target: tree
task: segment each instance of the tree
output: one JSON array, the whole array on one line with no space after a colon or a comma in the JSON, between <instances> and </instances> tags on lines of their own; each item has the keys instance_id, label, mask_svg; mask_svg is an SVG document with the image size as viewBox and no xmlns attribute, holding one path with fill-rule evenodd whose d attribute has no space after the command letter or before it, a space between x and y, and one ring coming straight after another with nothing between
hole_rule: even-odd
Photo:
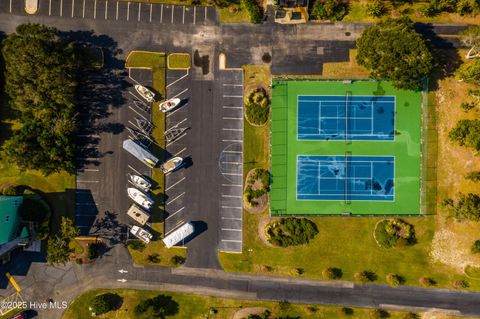
<instances>
[{"instance_id":1,"label":"tree","mask_svg":"<svg viewBox=\"0 0 480 319\"><path fill-rule=\"evenodd\" d=\"M69 239L69 240L73 239L77 236L78 236L80 232L79 228L75 226L73 220L69 218L62 216L60 226L60 230L59 232L62 238Z\"/></svg>"},{"instance_id":2,"label":"tree","mask_svg":"<svg viewBox=\"0 0 480 319\"><path fill-rule=\"evenodd\" d=\"M343 274L341 269L333 267L329 267L329 268L324 269L322 273L322 274L325 279L333 280L331 279L339 279L341 278Z\"/></svg>"},{"instance_id":3,"label":"tree","mask_svg":"<svg viewBox=\"0 0 480 319\"><path fill-rule=\"evenodd\" d=\"M163 295L158 295L158 296L144 300L140 301L140 303L135 307L134 311L137 317L135 318L146 318L150 319L157 318L164 318L168 316L172 316L178 313L179 309L179 305L171 296Z\"/></svg>"},{"instance_id":4,"label":"tree","mask_svg":"<svg viewBox=\"0 0 480 319\"><path fill-rule=\"evenodd\" d=\"M471 47L466 56L467 59L475 58L476 57L480 57L480 26L474 25L468 28L461 33L461 39L464 45Z\"/></svg>"},{"instance_id":5,"label":"tree","mask_svg":"<svg viewBox=\"0 0 480 319\"><path fill-rule=\"evenodd\" d=\"M470 193L468 194L460 194L460 198L458 200L456 205L454 205L454 214L457 219L465 218L472 221L480 221L480 196L476 194Z\"/></svg>"},{"instance_id":6,"label":"tree","mask_svg":"<svg viewBox=\"0 0 480 319\"><path fill-rule=\"evenodd\" d=\"M395 87L405 89L419 89L421 80L429 75L433 68L432 55L425 41L414 29L412 21L407 18L400 19L388 19L378 23L365 29L357 41L357 47L358 51L357 58L358 63L370 70L370 76L375 79L392 81Z\"/></svg>"},{"instance_id":7,"label":"tree","mask_svg":"<svg viewBox=\"0 0 480 319\"><path fill-rule=\"evenodd\" d=\"M58 234L53 237L49 238L47 245L47 262L51 264L65 264L69 261L72 250L69 246L70 241L76 237L80 232L78 228L74 225L72 220L66 217L62 217L60 227Z\"/></svg>"},{"instance_id":8,"label":"tree","mask_svg":"<svg viewBox=\"0 0 480 319\"><path fill-rule=\"evenodd\" d=\"M480 254L480 240L476 240L473 244L471 248L471 252L474 254Z\"/></svg>"},{"instance_id":9,"label":"tree","mask_svg":"<svg viewBox=\"0 0 480 319\"><path fill-rule=\"evenodd\" d=\"M392 287L396 287L404 283L405 281L403 277L399 275L391 273L388 273L386 277L386 282L392 286Z\"/></svg>"},{"instance_id":10,"label":"tree","mask_svg":"<svg viewBox=\"0 0 480 319\"><path fill-rule=\"evenodd\" d=\"M389 318L390 316L390 315L386 310L380 309L371 309L370 312L370 317L373 319L380 319Z\"/></svg>"},{"instance_id":11,"label":"tree","mask_svg":"<svg viewBox=\"0 0 480 319\"><path fill-rule=\"evenodd\" d=\"M476 59L471 63L465 63L461 65L458 69L456 73L461 80L470 83L478 85L480 85L480 59Z\"/></svg>"},{"instance_id":12,"label":"tree","mask_svg":"<svg viewBox=\"0 0 480 319\"><path fill-rule=\"evenodd\" d=\"M389 11L386 5L384 0L372 0L374 1L368 3L366 8L367 10L367 14L375 18L379 18L385 15Z\"/></svg>"},{"instance_id":13,"label":"tree","mask_svg":"<svg viewBox=\"0 0 480 319\"><path fill-rule=\"evenodd\" d=\"M4 147L6 158L17 165L21 169L37 169L47 174L64 170L71 173L75 172L74 158L75 148L74 139L76 130L75 121L75 95L77 83L76 79L78 66L72 43L66 43L59 38L57 30L37 24L24 24L18 26L15 33L9 34L3 43L2 52L5 63L5 90L10 98L10 106L19 112L19 128L14 130L10 139L5 142Z\"/></svg>"},{"instance_id":14,"label":"tree","mask_svg":"<svg viewBox=\"0 0 480 319\"><path fill-rule=\"evenodd\" d=\"M249 14L250 20L251 23L255 23L256 24L261 23L263 16L262 12L255 0L241 0L241 2L242 6L246 9Z\"/></svg>"},{"instance_id":15,"label":"tree","mask_svg":"<svg viewBox=\"0 0 480 319\"><path fill-rule=\"evenodd\" d=\"M347 4L338 0L316 0L313 6L312 11L312 15L318 19L323 20L341 21L347 12Z\"/></svg>"},{"instance_id":16,"label":"tree","mask_svg":"<svg viewBox=\"0 0 480 319\"><path fill-rule=\"evenodd\" d=\"M122 296L121 298L118 294L107 293L99 295L94 297L89 308L90 311L95 314L95 316L107 313L107 312L118 309L121 305L123 301Z\"/></svg>"},{"instance_id":17,"label":"tree","mask_svg":"<svg viewBox=\"0 0 480 319\"><path fill-rule=\"evenodd\" d=\"M449 133L449 139L455 142L461 146L465 146L470 147L476 150L476 151L480 151L480 120L474 119L476 120L462 120L458 121L456 125Z\"/></svg>"}]
</instances>

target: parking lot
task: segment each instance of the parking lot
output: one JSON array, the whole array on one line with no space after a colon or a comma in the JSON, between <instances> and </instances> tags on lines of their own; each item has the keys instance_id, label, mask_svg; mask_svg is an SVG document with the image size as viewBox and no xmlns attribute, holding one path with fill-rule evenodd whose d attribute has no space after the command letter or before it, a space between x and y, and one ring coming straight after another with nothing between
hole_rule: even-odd
<instances>
[{"instance_id":1,"label":"parking lot","mask_svg":"<svg viewBox=\"0 0 480 319\"><path fill-rule=\"evenodd\" d=\"M158 4L124 1L102 0L39 0L39 9L38 14L45 16L70 18L75 19L90 19L99 20L136 22L162 24L190 24L209 25L216 24L217 20L216 12L214 7L204 6L190 6L163 4ZM25 15L23 1L13 0L1 0L0 4L3 8L2 12Z\"/></svg>"}]
</instances>

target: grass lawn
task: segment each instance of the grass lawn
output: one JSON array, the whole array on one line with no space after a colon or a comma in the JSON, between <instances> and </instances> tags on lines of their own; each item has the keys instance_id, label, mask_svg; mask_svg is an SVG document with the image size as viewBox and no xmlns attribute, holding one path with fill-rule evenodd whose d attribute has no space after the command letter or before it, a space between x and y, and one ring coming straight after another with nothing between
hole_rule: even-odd
<instances>
[{"instance_id":1,"label":"grass lawn","mask_svg":"<svg viewBox=\"0 0 480 319\"><path fill-rule=\"evenodd\" d=\"M321 271L327 267L337 267L343 270L343 280L353 280L353 276L356 271L369 270L374 271L378 277L377 282L385 283L386 274L392 272L405 277L407 285L419 285L418 279L423 276L429 276L437 282L437 286L451 288L452 280L466 279L470 289L480 289L480 280L468 279L463 273L464 261L480 265L480 256L473 256L468 250L475 239L479 239L479 223L457 223L447 217L437 205L445 196L454 197L458 191L472 191L480 193L480 184L467 181L462 177L469 171L480 170L480 163L472 150L450 144L447 137L448 132L460 118L478 118L480 110L475 110L465 113L459 106L465 96L468 85L450 77L440 81L438 89L429 93L429 111L428 179L429 197L433 201L428 208L429 215L425 217L403 219L414 225L418 243L411 247L388 249L379 248L373 238L374 225L382 218L360 218L338 217L310 218L318 225L319 233L310 244L298 247L282 248L267 247L258 235L258 224L269 220L268 210L261 214L251 214L244 211L244 234L250 234L243 239L244 252L240 254L219 253L219 260L226 271L256 273L272 275L298 276L297 268L303 268L305 277L322 278ZM257 128L250 127L245 121L244 133L245 147L244 173L256 166L268 165L269 155L269 134L267 129L263 133ZM352 49L350 62L324 64L322 78L365 78L369 74L366 70L356 64L353 58L356 52ZM255 76L250 77L246 67L245 84L255 81ZM437 125L439 134L437 145ZM438 179L438 197L436 190ZM466 52L459 52L460 57Z\"/></svg>"},{"instance_id":2,"label":"grass lawn","mask_svg":"<svg viewBox=\"0 0 480 319\"><path fill-rule=\"evenodd\" d=\"M248 12L245 8L239 4L233 4L228 7L224 8L218 8L219 15L221 23L243 23L250 22L250 18Z\"/></svg>"},{"instance_id":3,"label":"grass lawn","mask_svg":"<svg viewBox=\"0 0 480 319\"><path fill-rule=\"evenodd\" d=\"M152 179L157 183L157 187L152 191L152 196L158 204L153 207L151 211L152 219L152 227L156 241L151 242L143 252L131 251L135 263L140 264L150 263L147 259L148 255L154 253L160 254L161 261L158 265L170 266L170 255L182 254L179 252L168 251L160 240L163 236L164 232L164 225L163 221L164 213L164 198L165 176L159 167L153 169L152 175ZM132 51L127 58L126 65L127 68L148 68L152 70L153 82L153 89L157 91L161 96L163 101L166 95L166 57L164 53L149 52L141 51ZM155 125L151 135L156 143L152 147L155 157L156 155L162 163L165 159L165 141L164 137L165 125L165 114L160 111L158 105L160 101L152 105L152 123Z\"/></svg>"},{"instance_id":4,"label":"grass lawn","mask_svg":"<svg viewBox=\"0 0 480 319\"><path fill-rule=\"evenodd\" d=\"M129 246L128 249L134 260L136 264L151 265L165 266L172 267L178 266L171 262L172 256L181 256L186 258L187 252L187 248L178 247L166 248L161 240L156 240L146 245L145 249L141 251L131 249ZM148 260L148 255L159 254L159 262L155 263Z\"/></svg>"},{"instance_id":5,"label":"grass lawn","mask_svg":"<svg viewBox=\"0 0 480 319\"><path fill-rule=\"evenodd\" d=\"M72 249L75 254L82 254L84 252L84 248L81 245L77 240L73 239L69 244L69 248Z\"/></svg>"},{"instance_id":6,"label":"grass lawn","mask_svg":"<svg viewBox=\"0 0 480 319\"><path fill-rule=\"evenodd\" d=\"M177 313L166 317L173 319L196 318L208 318L229 319L234 318L234 314L238 311L242 309L244 314L241 318L245 318L249 315L248 308L258 307L272 311L272 317L283 316L288 316L296 318L311 318L334 319L339 318L339 311L342 307L334 306L327 306L296 304L289 304L282 310L278 302L259 301L219 298L197 295L193 295L156 291L149 291L129 290L123 289L121 290L93 290L85 293L71 303L62 318L65 319L82 319L91 318L87 308L93 298L102 293L115 293L119 295L123 298L123 303L119 309L100 316L102 318L128 319L137 317L134 312L135 306L142 300L160 295L171 296L173 301L178 305L178 309ZM347 318L358 319L370 318L370 309L358 308L352 308L353 314ZM401 319L406 314L403 312L391 311L389 318L394 319ZM216 314L211 313L212 308L217 310ZM452 319L455 317L447 317Z\"/></svg>"},{"instance_id":7,"label":"grass lawn","mask_svg":"<svg viewBox=\"0 0 480 319\"><path fill-rule=\"evenodd\" d=\"M186 53L172 53L174 54L169 54L167 58L167 63L168 69L179 70L187 70L191 68L191 63L190 54Z\"/></svg>"}]
</instances>

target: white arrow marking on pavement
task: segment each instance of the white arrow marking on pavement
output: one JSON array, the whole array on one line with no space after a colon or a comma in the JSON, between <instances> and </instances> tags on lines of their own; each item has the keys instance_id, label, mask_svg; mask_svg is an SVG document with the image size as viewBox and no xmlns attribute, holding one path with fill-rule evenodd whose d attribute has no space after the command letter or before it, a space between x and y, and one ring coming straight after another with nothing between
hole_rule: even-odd
<instances>
[{"instance_id":1,"label":"white arrow marking on pavement","mask_svg":"<svg viewBox=\"0 0 480 319\"><path fill-rule=\"evenodd\" d=\"M123 278L121 279L117 279L118 282L122 282L123 283L127 282L127 280Z\"/></svg>"},{"instance_id":2,"label":"white arrow marking on pavement","mask_svg":"<svg viewBox=\"0 0 480 319\"><path fill-rule=\"evenodd\" d=\"M118 271L123 274L124 273L128 273L128 271L123 269L122 269L118 270Z\"/></svg>"}]
</instances>

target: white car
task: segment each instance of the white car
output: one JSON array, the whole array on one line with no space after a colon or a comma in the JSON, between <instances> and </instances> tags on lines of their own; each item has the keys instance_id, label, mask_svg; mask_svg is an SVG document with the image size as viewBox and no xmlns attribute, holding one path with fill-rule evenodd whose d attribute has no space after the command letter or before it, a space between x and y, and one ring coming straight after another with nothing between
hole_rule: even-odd
<instances>
[{"instance_id":1,"label":"white car","mask_svg":"<svg viewBox=\"0 0 480 319\"><path fill-rule=\"evenodd\" d=\"M161 103L159 106L160 110L163 112L168 112L172 110L180 104L181 100L178 98L174 98Z\"/></svg>"},{"instance_id":2,"label":"white car","mask_svg":"<svg viewBox=\"0 0 480 319\"><path fill-rule=\"evenodd\" d=\"M163 163L160 167L164 173L168 173L173 171L175 170L181 166L183 162L183 158L181 157L174 157Z\"/></svg>"}]
</instances>

